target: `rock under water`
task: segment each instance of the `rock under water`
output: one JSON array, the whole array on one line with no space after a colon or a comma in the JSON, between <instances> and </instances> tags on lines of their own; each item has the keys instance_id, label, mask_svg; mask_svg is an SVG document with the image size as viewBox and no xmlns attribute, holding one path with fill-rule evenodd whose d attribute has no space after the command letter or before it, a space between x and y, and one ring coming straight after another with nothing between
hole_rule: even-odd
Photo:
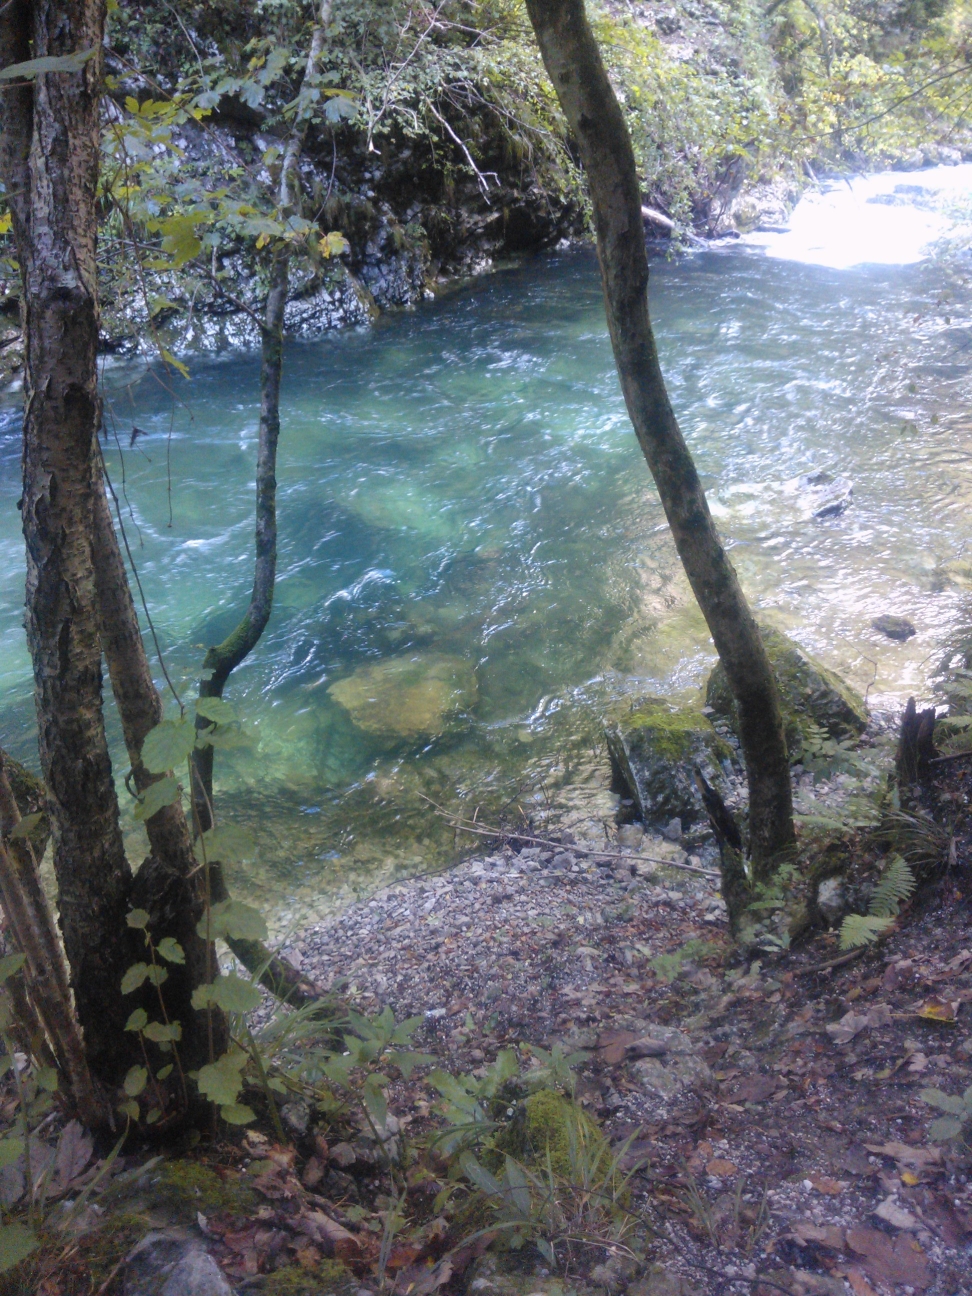
<instances>
[{"instance_id":1,"label":"rock under water","mask_svg":"<svg viewBox=\"0 0 972 1296\"><path fill-rule=\"evenodd\" d=\"M456 719L475 705L479 691L474 667L462 658L441 654L416 654L387 660L360 668L351 675L330 686L329 693L348 713L353 723L366 733L379 738L413 741L434 738L447 731Z\"/></svg>"}]
</instances>

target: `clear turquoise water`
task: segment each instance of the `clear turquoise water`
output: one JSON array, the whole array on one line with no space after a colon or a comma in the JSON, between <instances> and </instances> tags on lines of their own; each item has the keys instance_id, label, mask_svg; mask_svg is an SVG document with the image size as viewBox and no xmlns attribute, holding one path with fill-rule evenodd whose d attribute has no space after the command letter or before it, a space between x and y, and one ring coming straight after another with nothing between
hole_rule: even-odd
<instances>
[{"instance_id":1,"label":"clear turquoise water","mask_svg":"<svg viewBox=\"0 0 972 1296\"><path fill-rule=\"evenodd\" d=\"M383 877L447 862L455 840L421 797L479 812L484 821L537 803L599 761L599 715L623 692L686 692L703 682L712 649L679 570L656 495L625 416L606 338L596 261L585 251L534 259L374 328L288 349L279 466L280 572L272 625L228 691L246 718L251 746L217 758L217 793L223 813L254 828L260 860L241 882L278 906L324 906ZM653 311L671 394L744 584L760 611L881 701L920 691L963 611L972 571L971 417L972 321L962 262L834 270L778 260L739 246L654 265ZM250 582L258 364L252 355L194 361L175 402L151 371L109 370L111 416L123 447L130 539L171 672L189 689L206 645L223 636L245 607ZM457 731L418 749L363 734L326 690L364 664L411 652L449 653L475 665L479 698ZM23 592L16 398L0 407L0 727L5 745L30 759L34 736L29 671L21 623ZM839 519L815 522L797 476L824 467L854 479L854 503ZM869 629L880 612L908 615L920 633L902 646ZM123 474L114 441L105 450L116 484ZM147 434L127 448L133 423Z\"/></svg>"}]
</instances>

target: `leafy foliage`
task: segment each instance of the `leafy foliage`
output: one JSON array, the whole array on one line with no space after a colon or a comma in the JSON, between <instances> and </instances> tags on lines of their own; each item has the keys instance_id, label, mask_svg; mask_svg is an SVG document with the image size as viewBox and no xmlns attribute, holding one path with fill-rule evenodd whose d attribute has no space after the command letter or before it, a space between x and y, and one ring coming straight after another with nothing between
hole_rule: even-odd
<instances>
[{"instance_id":1,"label":"leafy foliage","mask_svg":"<svg viewBox=\"0 0 972 1296\"><path fill-rule=\"evenodd\" d=\"M890 927L898 913L900 905L912 895L915 885L915 876L901 855L894 855L890 859L872 896L867 915L850 914L843 921L840 934L840 947L844 950L856 948L873 942Z\"/></svg>"}]
</instances>

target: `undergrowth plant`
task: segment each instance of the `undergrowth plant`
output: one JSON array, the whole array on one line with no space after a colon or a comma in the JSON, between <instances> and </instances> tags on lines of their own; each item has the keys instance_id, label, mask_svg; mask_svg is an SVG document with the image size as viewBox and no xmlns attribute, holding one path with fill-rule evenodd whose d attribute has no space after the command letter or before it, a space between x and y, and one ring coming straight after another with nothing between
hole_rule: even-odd
<instances>
[{"instance_id":1,"label":"undergrowth plant","mask_svg":"<svg viewBox=\"0 0 972 1296\"><path fill-rule=\"evenodd\" d=\"M840 933L840 949L850 950L873 942L892 925L898 914L901 904L911 896L916 884L915 876L905 860L896 853L889 860L871 897L867 914L850 914L844 918Z\"/></svg>"}]
</instances>

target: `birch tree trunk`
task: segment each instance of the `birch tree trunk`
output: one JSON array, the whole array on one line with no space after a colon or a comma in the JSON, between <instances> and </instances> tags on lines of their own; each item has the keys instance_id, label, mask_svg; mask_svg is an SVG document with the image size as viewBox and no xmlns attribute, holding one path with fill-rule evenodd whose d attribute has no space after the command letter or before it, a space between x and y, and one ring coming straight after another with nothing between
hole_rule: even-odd
<instances>
[{"instance_id":1,"label":"birch tree trunk","mask_svg":"<svg viewBox=\"0 0 972 1296\"><path fill-rule=\"evenodd\" d=\"M583 0L527 0L527 7L545 65L577 145L590 188L609 332L627 409L662 502L678 552L721 659L737 704L750 796L750 851L757 880L772 873L774 856L794 840L789 766L776 684L755 620L712 520L698 475L669 401L656 350L648 309L648 266L635 161L628 131L585 13Z\"/></svg>"},{"instance_id":2,"label":"birch tree trunk","mask_svg":"<svg viewBox=\"0 0 972 1296\"><path fill-rule=\"evenodd\" d=\"M131 877L123 846L102 710L101 645L90 540L95 486L92 453L102 418L96 371L99 318L96 257L96 189L99 165L99 109L105 0L11 0L0 12L0 63L5 66L39 57L93 53L76 72L43 72L28 83L6 87L0 97L0 167L11 211L21 275L26 348L22 518L27 552L26 627L34 674L40 757L50 805L61 927L88 1058L97 1074L115 1078L128 1006L119 993L121 976L131 959L125 921Z\"/></svg>"}]
</instances>

